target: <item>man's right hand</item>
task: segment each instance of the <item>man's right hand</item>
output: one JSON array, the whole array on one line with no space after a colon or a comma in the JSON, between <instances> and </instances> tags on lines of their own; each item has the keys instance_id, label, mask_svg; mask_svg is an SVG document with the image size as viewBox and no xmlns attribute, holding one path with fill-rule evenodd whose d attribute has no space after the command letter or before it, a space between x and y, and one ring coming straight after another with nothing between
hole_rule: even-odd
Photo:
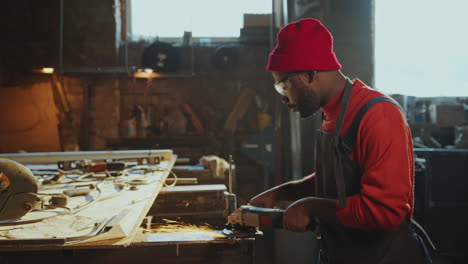
<instances>
[{"instance_id":1,"label":"man's right hand","mask_svg":"<svg viewBox=\"0 0 468 264\"><path fill-rule=\"evenodd\" d=\"M274 188L266 191L257 195L250 200L250 205L266 208L274 208L278 201L278 193L279 189L278 188Z\"/></svg>"}]
</instances>

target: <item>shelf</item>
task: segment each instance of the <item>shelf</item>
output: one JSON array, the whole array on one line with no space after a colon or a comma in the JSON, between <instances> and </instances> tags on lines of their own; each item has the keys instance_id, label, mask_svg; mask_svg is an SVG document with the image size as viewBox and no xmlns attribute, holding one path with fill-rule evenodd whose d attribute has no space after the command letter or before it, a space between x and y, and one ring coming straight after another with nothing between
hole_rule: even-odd
<instances>
[{"instance_id":1,"label":"shelf","mask_svg":"<svg viewBox=\"0 0 468 264\"><path fill-rule=\"evenodd\" d=\"M128 75L129 77L133 77L132 75L136 74L140 74L140 76L135 76L135 78L152 79L161 79L184 78L190 78L195 77L198 75L194 72L182 73L159 73L155 72L147 73L143 71L138 72L134 71L130 68L126 69L125 67L82 67L78 68L65 68L62 74L65 75L96 75L117 74Z\"/></svg>"}]
</instances>

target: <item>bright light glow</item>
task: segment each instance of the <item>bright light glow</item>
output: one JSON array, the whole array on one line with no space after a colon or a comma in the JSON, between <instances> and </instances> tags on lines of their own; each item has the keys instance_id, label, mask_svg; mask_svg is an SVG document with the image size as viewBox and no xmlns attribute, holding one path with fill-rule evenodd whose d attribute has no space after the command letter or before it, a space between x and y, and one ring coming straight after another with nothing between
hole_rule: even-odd
<instances>
[{"instance_id":1,"label":"bright light glow","mask_svg":"<svg viewBox=\"0 0 468 264\"><path fill-rule=\"evenodd\" d=\"M193 37L239 37L241 28L243 27L243 13L271 13L272 9L272 0L266 0L201 0L196 1L192 0L132 0L131 4L132 16L132 33L134 37L146 36L155 37L182 37L185 31L191 31Z\"/></svg>"},{"instance_id":2,"label":"bright light glow","mask_svg":"<svg viewBox=\"0 0 468 264\"><path fill-rule=\"evenodd\" d=\"M467 32L468 20L466 13L468 9L468 0L449 0L445 1L427 0L414 0L410 1L404 0L375 0L375 76L376 88L388 93L395 93L419 96L468 96L468 36Z\"/></svg>"},{"instance_id":3,"label":"bright light glow","mask_svg":"<svg viewBox=\"0 0 468 264\"><path fill-rule=\"evenodd\" d=\"M163 75L165 74L158 73L153 71L153 69L147 68L141 68L136 71L130 74L131 77L136 78L140 78L151 79L161 77L165 76Z\"/></svg>"},{"instance_id":4,"label":"bright light glow","mask_svg":"<svg viewBox=\"0 0 468 264\"><path fill-rule=\"evenodd\" d=\"M54 68L43 68L42 70L44 73L51 74L54 72Z\"/></svg>"},{"instance_id":5,"label":"bright light glow","mask_svg":"<svg viewBox=\"0 0 468 264\"><path fill-rule=\"evenodd\" d=\"M50 74L54 73L54 68L46 67L45 68L37 69L34 70L34 72L46 74Z\"/></svg>"}]
</instances>

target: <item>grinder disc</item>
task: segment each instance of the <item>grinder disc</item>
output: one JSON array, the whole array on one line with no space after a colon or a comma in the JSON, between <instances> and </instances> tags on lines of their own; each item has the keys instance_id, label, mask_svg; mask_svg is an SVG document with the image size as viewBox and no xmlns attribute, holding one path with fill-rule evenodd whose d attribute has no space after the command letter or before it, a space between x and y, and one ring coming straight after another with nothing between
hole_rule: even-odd
<instances>
[{"instance_id":1,"label":"grinder disc","mask_svg":"<svg viewBox=\"0 0 468 264\"><path fill-rule=\"evenodd\" d=\"M235 237L239 238L252 237L260 235L264 235L263 234L258 228L250 227L243 227L239 226L233 227L231 225L227 225L226 228L223 229L222 233L227 236L230 237Z\"/></svg>"}]
</instances>

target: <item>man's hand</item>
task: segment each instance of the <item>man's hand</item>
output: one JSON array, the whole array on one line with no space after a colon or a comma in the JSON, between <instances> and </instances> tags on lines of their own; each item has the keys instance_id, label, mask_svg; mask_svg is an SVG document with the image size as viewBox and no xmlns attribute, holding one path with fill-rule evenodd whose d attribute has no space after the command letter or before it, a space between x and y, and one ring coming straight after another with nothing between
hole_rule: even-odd
<instances>
[{"instance_id":1,"label":"man's hand","mask_svg":"<svg viewBox=\"0 0 468 264\"><path fill-rule=\"evenodd\" d=\"M311 224L312 219L310 215L309 208L307 208L307 202L304 198L295 202L288 207L285 211L283 215L283 228L295 232L303 232L307 231L307 227Z\"/></svg>"},{"instance_id":2,"label":"man's hand","mask_svg":"<svg viewBox=\"0 0 468 264\"><path fill-rule=\"evenodd\" d=\"M290 205L285 211L283 215L283 227L288 230L296 232L302 232L306 231L309 224L310 224L314 217L327 221L338 221L336 215L336 200L318 198L316 197L308 197L299 200Z\"/></svg>"},{"instance_id":3,"label":"man's hand","mask_svg":"<svg viewBox=\"0 0 468 264\"><path fill-rule=\"evenodd\" d=\"M259 194L251 199L249 203L255 206L266 208L274 208L278 201L278 189L273 188L264 192Z\"/></svg>"}]
</instances>

